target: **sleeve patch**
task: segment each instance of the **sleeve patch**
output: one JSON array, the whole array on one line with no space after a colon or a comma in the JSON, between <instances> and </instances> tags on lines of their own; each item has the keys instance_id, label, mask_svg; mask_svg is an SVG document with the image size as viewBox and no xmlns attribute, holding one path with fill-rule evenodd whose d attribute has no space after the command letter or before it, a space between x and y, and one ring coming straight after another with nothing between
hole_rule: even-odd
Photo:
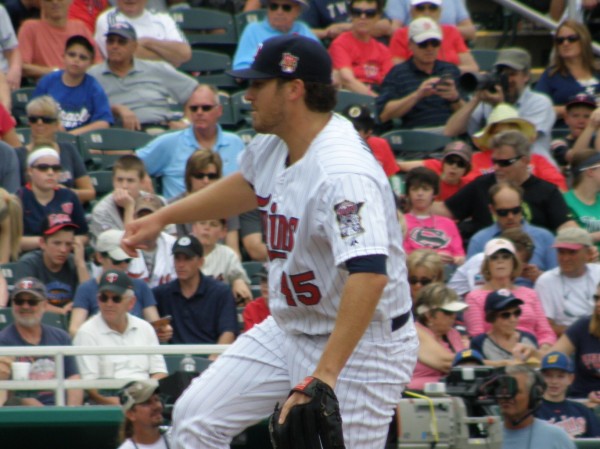
<instances>
[{"instance_id":1,"label":"sleeve patch","mask_svg":"<svg viewBox=\"0 0 600 449\"><path fill-rule=\"evenodd\" d=\"M356 203L348 200L345 200L335 205L334 204L334 209L340 232L342 238L354 237L365 232L365 230L361 223L360 210L365 202Z\"/></svg>"}]
</instances>

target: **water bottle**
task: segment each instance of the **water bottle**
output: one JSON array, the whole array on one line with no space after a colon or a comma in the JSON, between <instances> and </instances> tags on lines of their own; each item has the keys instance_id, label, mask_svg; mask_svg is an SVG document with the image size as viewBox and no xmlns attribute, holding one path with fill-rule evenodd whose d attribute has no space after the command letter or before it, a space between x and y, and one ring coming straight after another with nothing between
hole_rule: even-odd
<instances>
[{"instance_id":1,"label":"water bottle","mask_svg":"<svg viewBox=\"0 0 600 449\"><path fill-rule=\"evenodd\" d=\"M196 370L196 363L194 359L190 354L186 354L182 359L180 362L180 371L187 372L195 372Z\"/></svg>"}]
</instances>

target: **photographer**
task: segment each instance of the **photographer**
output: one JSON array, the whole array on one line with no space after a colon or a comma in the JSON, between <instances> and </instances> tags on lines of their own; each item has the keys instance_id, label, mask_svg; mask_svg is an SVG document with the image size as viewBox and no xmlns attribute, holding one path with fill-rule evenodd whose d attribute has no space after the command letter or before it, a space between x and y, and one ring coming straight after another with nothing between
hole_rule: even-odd
<instances>
[{"instance_id":1,"label":"photographer","mask_svg":"<svg viewBox=\"0 0 600 449\"><path fill-rule=\"evenodd\" d=\"M537 133L537 138L532 146L532 153L541 155L547 158L552 164L556 165L549 152L552 127L556 118L551 100L545 95L532 91L528 85L530 80L531 56L526 50L518 48L508 48L500 51L495 65L495 73L491 76L483 77L485 82L479 83L472 98L461 107L450 117L444 129L444 134L451 137L457 136L466 132L472 135L486 125L487 119L496 105L505 102L513 105L518 109L519 117L529 121L535 126Z\"/></svg>"}]
</instances>

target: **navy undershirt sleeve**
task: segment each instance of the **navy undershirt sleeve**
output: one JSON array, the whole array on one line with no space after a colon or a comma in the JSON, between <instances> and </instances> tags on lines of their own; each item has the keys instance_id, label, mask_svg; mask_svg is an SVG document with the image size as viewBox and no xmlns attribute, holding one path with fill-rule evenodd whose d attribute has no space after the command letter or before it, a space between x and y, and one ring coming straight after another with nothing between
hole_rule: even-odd
<instances>
[{"instance_id":1,"label":"navy undershirt sleeve","mask_svg":"<svg viewBox=\"0 0 600 449\"><path fill-rule=\"evenodd\" d=\"M355 257L346 261L346 266L350 274L359 273L371 273L387 275L386 263L387 259L387 255L379 255L375 255Z\"/></svg>"}]
</instances>

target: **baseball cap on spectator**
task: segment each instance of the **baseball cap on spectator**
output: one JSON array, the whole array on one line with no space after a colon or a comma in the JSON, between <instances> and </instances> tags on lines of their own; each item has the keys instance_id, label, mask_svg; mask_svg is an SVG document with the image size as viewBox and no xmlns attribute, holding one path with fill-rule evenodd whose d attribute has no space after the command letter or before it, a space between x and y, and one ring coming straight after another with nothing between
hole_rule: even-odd
<instances>
[{"instance_id":1,"label":"baseball cap on spectator","mask_svg":"<svg viewBox=\"0 0 600 449\"><path fill-rule=\"evenodd\" d=\"M419 305L416 310L418 315L422 315L429 311L433 311L439 309L447 312L451 312L455 313L460 312L468 308L468 304L461 301L456 300L452 298L441 298L441 301L436 304L431 304L427 305L423 304Z\"/></svg>"},{"instance_id":2,"label":"baseball cap on spectator","mask_svg":"<svg viewBox=\"0 0 600 449\"><path fill-rule=\"evenodd\" d=\"M27 158L27 166L32 167L36 161L43 157L51 156L60 161L60 157L57 151L50 147L39 147L30 153Z\"/></svg>"},{"instance_id":3,"label":"baseball cap on spectator","mask_svg":"<svg viewBox=\"0 0 600 449\"><path fill-rule=\"evenodd\" d=\"M448 156L455 155L459 157L464 160L467 165L467 173L470 169L471 165L472 150L471 146L464 142L460 141L453 141L446 145L443 151L442 155L442 159L446 159Z\"/></svg>"},{"instance_id":4,"label":"baseball cap on spectator","mask_svg":"<svg viewBox=\"0 0 600 449\"><path fill-rule=\"evenodd\" d=\"M521 48L506 48L501 50L493 67L498 68L504 66L520 71L525 71L531 69L531 57L529 52Z\"/></svg>"},{"instance_id":5,"label":"baseball cap on spectator","mask_svg":"<svg viewBox=\"0 0 600 449\"><path fill-rule=\"evenodd\" d=\"M564 371L570 373L574 372L572 363L570 358L565 354L556 350L545 355L542 360L540 370L543 371L549 369L556 369Z\"/></svg>"},{"instance_id":6,"label":"baseball cap on spectator","mask_svg":"<svg viewBox=\"0 0 600 449\"><path fill-rule=\"evenodd\" d=\"M108 30L105 34L105 36L113 35L117 35L124 38L128 40L137 40L137 34L134 28L130 23L126 22L116 22L111 25Z\"/></svg>"},{"instance_id":7,"label":"baseball cap on spectator","mask_svg":"<svg viewBox=\"0 0 600 449\"><path fill-rule=\"evenodd\" d=\"M490 239L486 244L484 248L484 254L487 258L492 255L501 250L507 251L516 256L516 250L513 243L507 239L499 238Z\"/></svg>"},{"instance_id":8,"label":"baseball cap on spectator","mask_svg":"<svg viewBox=\"0 0 600 449\"><path fill-rule=\"evenodd\" d=\"M595 109L597 106L596 100L594 96L584 93L579 93L569 98L565 106L566 110L568 110L572 107L577 106L587 106L591 108L591 109Z\"/></svg>"},{"instance_id":9,"label":"baseball cap on spectator","mask_svg":"<svg viewBox=\"0 0 600 449\"><path fill-rule=\"evenodd\" d=\"M46 300L47 296L47 291L45 285L38 279L34 277L25 277L18 280L15 284L12 293L11 298L16 298L19 294L24 293L28 293L36 297L41 301Z\"/></svg>"},{"instance_id":10,"label":"baseball cap on spectator","mask_svg":"<svg viewBox=\"0 0 600 449\"><path fill-rule=\"evenodd\" d=\"M291 79L298 79L308 82L315 82L325 84L332 84L332 62L328 52L321 43L309 38L294 34L271 37L260 45L250 68L226 71L231 76L242 79L272 79L276 78Z\"/></svg>"},{"instance_id":11,"label":"baseball cap on spectator","mask_svg":"<svg viewBox=\"0 0 600 449\"><path fill-rule=\"evenodd\" d=\"M484 308L485 312L492 312L501 310L511 306L521 305L525 302L514 296L512 292L508 289L500 289L495 291L490 292L486 297L485 304Z\"/></svg>"},{"instance_id":12,"label":"baseball cap on spectator","mask_svg":"<svg viewBox=\"0 0 600 449\"><path fill-rule=\"evenodd\" d=\"M585 247L589 247L593 246L593 242L589 232L584 229L577 227L569 227L559 231L555 238L553 246L555 248L573 250L577 251Z\"/></svg>"},{"instance_id":13,"label":"baseball cap on spectator","mask_svg":"<svg viewBox=\"0 0 600 449\"><path fill-rule=\"evenodd\" d=\"M197 238L192 235L184 236L177 239L172 248L172 254L184 254L190 257L203 257L203 248L201 244Z\"/></svg>"},{"instance_id":14,"label":"baseball cap on spectator","mask_svg":"<svg viewBox=\"0 0 600 449\"><path fill-rule=\"evenodd\" d=\"M408 31L409 39L418 44L431 39L442 40L442 33L440 28L435 21L428 17L420 17L411 21Z\"/></svg>"},{"instance_id":15,"label":"baseball cap on spectator","mask_svg":"<svg viewBox=\"0 0 600 449\"><path fill-rule=\"evenodd\" d=\"M367 106L355 104L356 105L350 105L344 109L342 113L345 117L349 119L357 129L362 130L372 130L375 125L374 119L370 110Z\"/></svg>"},{"instance_id":16,"label":"baseball cap on spectator","mask_svg":"<svg viewBox=\"0 0 600 449\"><path fill-rule=\"evenodd\" d=\"M153 213L160 209L164 205L162 201L157 195L151 194L144 194L146 195L141 195L136 199L134 209L134 214L138 215L137 214L142 211L149 211Z\"/></svg>"},{"instance_id":17,"label":"baseball cap on spectator","mask_svg":"<svg viewBox=\"0 0 600 449\"><path fill-rule=\"evenodd\" d=\"M443 5L442 4L442 0L411 0L411 5L413 6L425 3L429 3L439 6Z\"/></svg>"},{"instance_id":18,"label":"baseball cap on spectator","mask_svg":"<svg viewBox=\"0 0 600 449\"><path fill-rule=\"evenodd\" d=\"M484 360L482 355L479 351L472 349L465 349L456 353L456 354L452 363L453 367L461 365L466 363L473 362L479 365L484 365Z\"/></svg>"},{"instance_id":19,"label":"baseball cap on spectator","mask_svg":"<svg viewBox=\"0 0 600 449\"><path fill-rule=\"evenodd\" d=\"M109 270L102 274L99 284L98 291L100 293L107 291L119 295L123 295L128 290L133 290L133 283L131 278L125 272L118 270Z\"/></svg>"},{"instance_id":20,"label":"baseball cap on spectator","mask_svg":"<svg viewBox=\"0 0 600 449\"><path fill-rule=\"evenodd\" d=\"M98 253L107 253L110 258L117 261L131 260L131 257L120 246L124 231L120 230L111 229L103 232L99 235L96 242L95 249Z\"/></svg>"},{"instance_id":21,"label":"baseball cap on spectator","mask_svg":"<svg viewBox=\"0 0 600 449\"><path fill-rule=\"evenodd\" d=\"M152 378L141 380L133 381L125 385L119 393L119 399L123 412L129 411L134 405L143 403L150 399L154 394L159 393L159 383L157 379Z\"/></svg>"},{"instance_id":22,"label":"baseball cap on spectator","mask_svg":"<svg viewBox=\"0 0 600 449\"><path fill-rule=\"evenodd\" d=\"M508 124L516 126L521 133L532 143L537 137L537 132L535 126L529 121L519 117L518 110L511 105L504 103L500 103L493 108L487 120L486 125L483 129L474 134L472 140L479 148L489 148L491 138L493 137L492 132L495 124Z\"/></svg>"},{"instance_id":23,"label":"baseball cap on spectator","mask_svg":"<svg viewBox=\"0 0 600 449\"><path fill-rule=\"evenodd\" d=\"M50 236L61 230L66 228L76 230L80 227L71 221L71 216L65 213L54 213L47 216L42 225L42 235L46 236Z\"/></svg>"}]
</instances>

